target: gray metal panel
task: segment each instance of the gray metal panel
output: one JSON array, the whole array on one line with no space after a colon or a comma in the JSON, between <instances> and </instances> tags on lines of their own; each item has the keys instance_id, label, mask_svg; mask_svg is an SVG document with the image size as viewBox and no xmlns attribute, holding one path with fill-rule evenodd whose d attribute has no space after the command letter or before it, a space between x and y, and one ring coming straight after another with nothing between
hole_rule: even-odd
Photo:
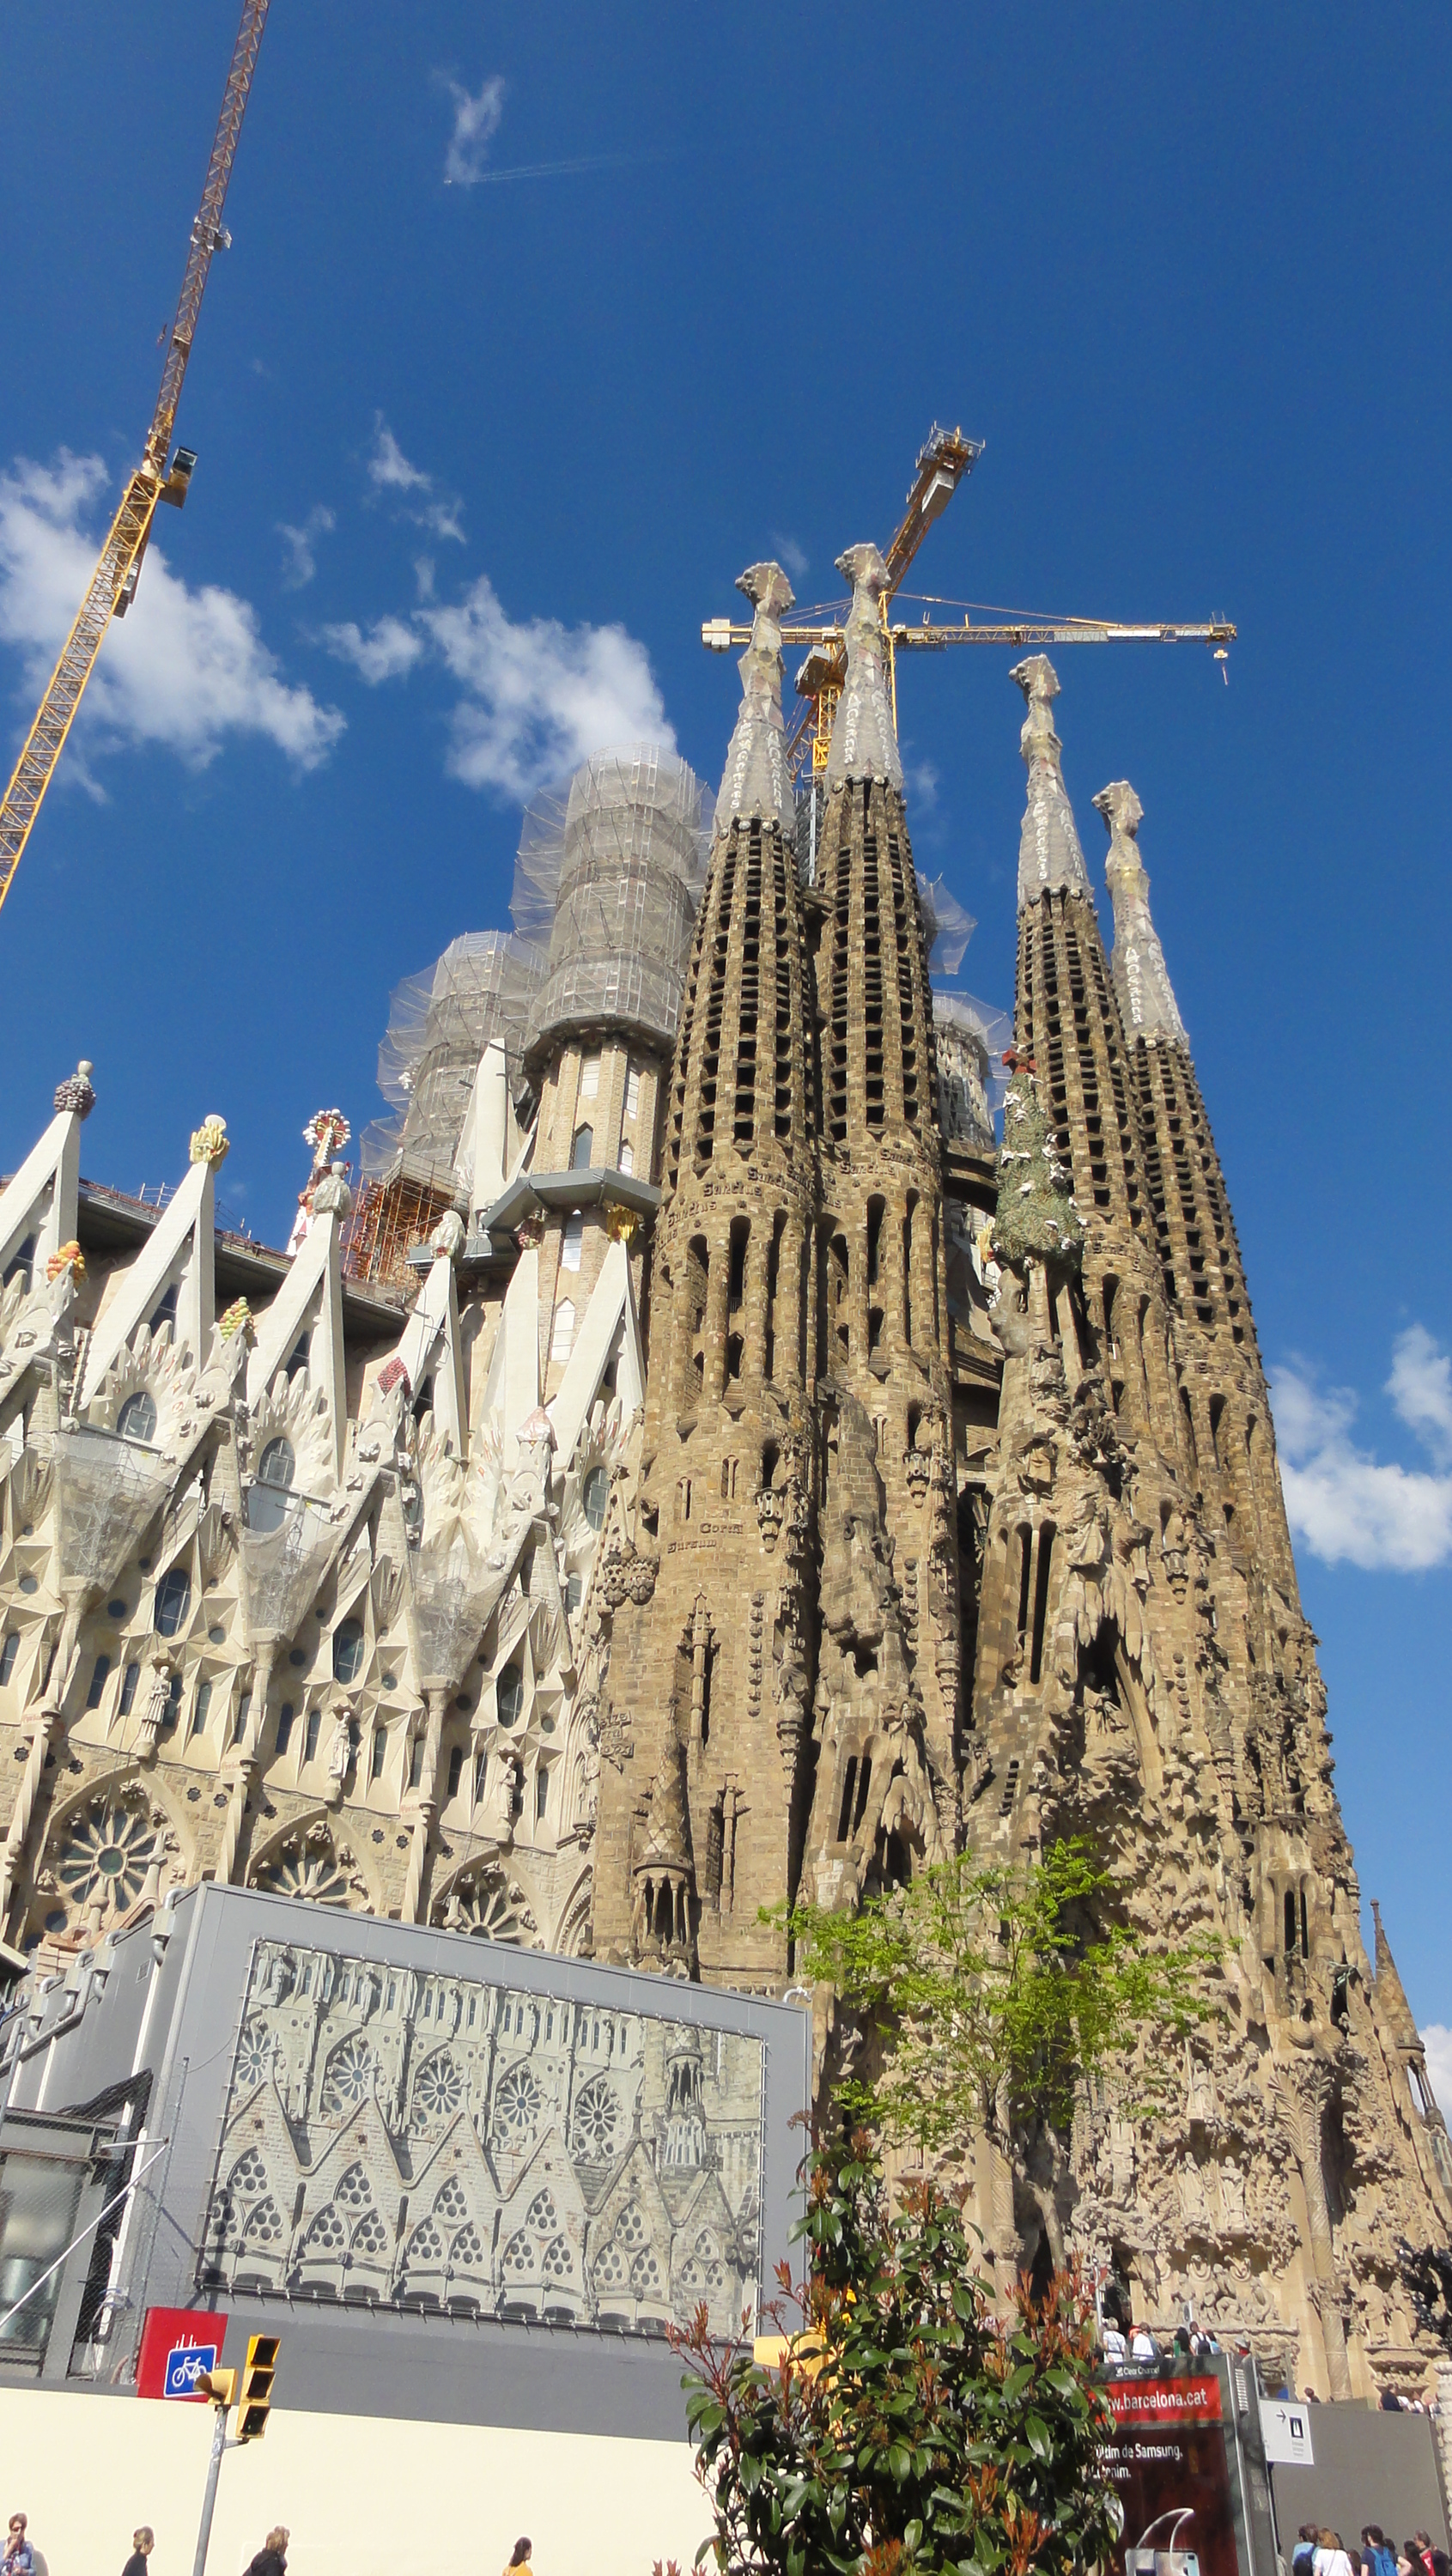
<instances>
[{"instance_id":1,"label":"gray metal panel","mask_svg":"<svg viewBox=\"0 0 1452 2576\"><path fill-rule=\"evenodd\" d=\"M123 2375L147 2306L222 2307L229 2318L227 2360L239 2359L249 2331L280 2332L284 2343L277 2402L343 2413L684 2439L680 2365L657 2335L371 2310L273 2296L255 2300L199 2295L195 2283L249 1973L258 1941L281 1942L415 1975L438 1975L612 2011L756 2037L763 2047L762 2279L787 2252L803 2133L793 2123L810 2098L810 2015L789 2006L349 1913L276 1896L204 1885L114 1943L104 1989L75 2026L19 2071L15 2099L33 2101L42 2081L48 2110L90 2099L141 2064L155 2073L146 2134L171 2143L141 2190L114 2286L119 2310L95 2386ZM68 1998L59 1988L47 1997L47 2020L62 2019Z\"/></svg>"},{"instance_id":2,"label":"gray metal panel","mask_svg":"<svg viewBox=\"0 0 1452 2576\"><path fill-rule=\"evenodd\" d=\"M1394 2548L1420 2528L1430 2532L1435 2545L1452 2549L1447 2511L1438 2467L1433 2419L1424 2415L1374 2411L1358 2403L1321 2403L1308 2408L1314 2463L1309 2467L1273 2464L1270 2471L1282 2554L1289 2566L1296 2532L1303 2521L1338 2530L1347 2547L1359 2547L1361 2530L1370 2523L1380 2524Z\"/></svg>"}]
</instances>

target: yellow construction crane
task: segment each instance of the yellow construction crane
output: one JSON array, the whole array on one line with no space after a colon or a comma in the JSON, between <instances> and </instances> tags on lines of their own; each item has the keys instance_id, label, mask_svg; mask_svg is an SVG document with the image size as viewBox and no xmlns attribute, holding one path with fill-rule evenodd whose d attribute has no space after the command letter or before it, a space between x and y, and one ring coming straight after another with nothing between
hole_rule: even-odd
<instances>
[{"instance_id":1,"label":"yellow construction crane","mask_svg":"<svg viewBox=\"0 0 1452 2576\"><path fill-rule=\"evenodd\" d=\"M270 0L245 0L199 211L192 228L183 283L168 342L160 389L140 465L131 475L86 591L0 806L0 900L3 904L112 617L125 615L132 601L158 501L183 506L196 456L181 446L168 459L175 418L213 252L231 245L220 220Z\"/></svg>"},{"instance_id":2,"label":"yellow construction crane","mask_svg":"<svg viewBox=\"0 0 1452 2576\"><path fill-rule=\"evenodd\" d=\"M961 623L892 621L888 608L927 531L982 453L982 444L934 426L919 456L904 518L884 554L889 579L880 603L896 723L896 654L900 649L941 651L960 644L998 644L1022 648L1048 644L1196 640L1208 643L1223 666L1237 629L1224 620L1195 624L1134 623L1031 617L932 600L928 606L960 608ZM845 637L841 621L817 622L820 612L809 612L806 620L782 623L782 643L809 648L795 681L798 694L806 702L788 737L788 764L794 781L804 763L809 739L813 777L825 772L835 715L846 673ZM749 642L751 626L720 617L703 622L702 643L709 650L725 653ZM975 614L995 622L975 624Z\"/></svg>"}]
</instances>

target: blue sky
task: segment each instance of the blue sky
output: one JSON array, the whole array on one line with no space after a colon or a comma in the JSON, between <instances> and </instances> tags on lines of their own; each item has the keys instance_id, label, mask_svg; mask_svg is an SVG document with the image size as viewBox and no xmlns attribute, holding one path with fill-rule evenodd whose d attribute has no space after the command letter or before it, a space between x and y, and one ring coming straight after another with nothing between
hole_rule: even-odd
<instances>
[{"instance_id":1,"label":"blue sky","mask_svg":"<svg viewBox=\"0 0 1452 2576\"><path fill-rule=\"evenodd\" d=\"M1448 688L1446 11L1214 7L873 8L495 12L446 0L276 0L177 430L201 456L186 512L165 522L1 918L0 1167L13 1167L78 1054L97 1063L87 1170L128 1189L179 1175L191 1126L215 1107L235 1139L223 1192L277 1242L308 1162L299 1130L324 1102L367 1122L389 987L464 931L504 920L522 797L596 740L668 727L694 767L719 776L737 681L696 639L749 559L779 551L804 601L831 596L845 543L889 536L929 421L960 421L987 453L920 555L915 588L1019 609L1238 621L1228 688L1202 648L1062 652L1065 771L1096 876L1103 853L1090 796L1118 775L1139 789L1155 908L1229 1178L1291 1474L1306 1606L1322 1640L1347 1819L1422 2022L1452 2028L1446 1894L1452 1450L1445 1107L1448 828L1438 760ZM12 747L145 427L232 38L232 0L158 1L142 49L131 12L90 10L78 44L39 0L9 0L0 152L11 362L0 390L0 712ZM1007 1005L1021 771L1007 652L918 659L900 689L917 854L979 917L963 980Z\"/></svg>"}]
</instances>

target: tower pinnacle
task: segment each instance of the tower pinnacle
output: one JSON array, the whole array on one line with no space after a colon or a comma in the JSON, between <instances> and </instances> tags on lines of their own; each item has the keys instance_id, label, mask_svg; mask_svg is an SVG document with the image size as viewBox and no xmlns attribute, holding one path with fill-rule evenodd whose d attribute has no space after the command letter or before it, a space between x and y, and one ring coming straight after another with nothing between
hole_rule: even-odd
<instances>
[{"instance_id":1,"label":"tower pinnacle","mask_svg":"<svg viewBox=\"0 0 1452 2576\"><path fill-rule=\"evenodd\" d=\"M1021 732L1021 751L1029 772L1027 803L1021 831L1018 895L1020 910L1048 891L1061 889L1088 896L1090 884L1062 774L1061 744L1052 724L1051 705L1061 686L1047 656L1036 653L1015 666L1011 675L1024 693L1028 711Z\"/></svg>"},{"instance_id":2,"label":"tower pinnacle","mask_svg":"<svg viewBox=\"0 0 1452 2576\"><path fill-rule=\"evenodd\" d=\"M774 561L753 564L739 576L736 586L752 601L755 612L750 642L740 660L743 700L730 746L714 818L717 833L724 831L734 817L778 822L788 838L793 830L792 798L787 774L782 706L782 661L779 617L792 606L794 595L784 572Z\"/></svg>"},{"instance_id":3,"label":"tower pinnacle","mask_svg":"<svg viewBox=\"0 0 1452 2576\"><path fill-rule=\"evenodd\" d=\"M885 666L885 643L878 604L888 582L887 565L875 544L863 543L848 547L835 566L852 583L853 597L845 629L847 676L834 725L826 773L829 790L851 779L878 778L902 794L903 778Z\"/></svg>"},{"instance_id":4,"label":"tower pinnacle","mask_svg":"<svg viewBox=\"0 0 1452 2576\"><path fill-rule=\"evenodd\" d=\"M1149 880L1141 862L1136 836L1143 809L1130 783L1121 779L1105 787L1093 800L1111 836L1105 872L1113 907L1115 934L1110 970L1129 1038L1163 1039L1188 1050L1188 1041L1149 909Z\"/></svg>"}]
</instances>

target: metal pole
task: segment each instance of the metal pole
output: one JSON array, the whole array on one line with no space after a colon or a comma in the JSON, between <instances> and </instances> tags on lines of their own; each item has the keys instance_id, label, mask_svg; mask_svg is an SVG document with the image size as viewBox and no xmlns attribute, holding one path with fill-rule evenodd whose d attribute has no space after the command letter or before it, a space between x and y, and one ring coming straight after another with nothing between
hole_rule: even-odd
<instances>
[{"instance_id":1,"label":"metal pole","mask_svg":"<svg viewBox=\"0 0 1452 2576\"><path fill-rule=\"evenodd\" d=\"M226 2444L227 2407L218 2403L214 2408L215 2426L193 2568L193 2576L205 2576L205 2571L221 2461Z\"/></svg>"}]
</instances>

